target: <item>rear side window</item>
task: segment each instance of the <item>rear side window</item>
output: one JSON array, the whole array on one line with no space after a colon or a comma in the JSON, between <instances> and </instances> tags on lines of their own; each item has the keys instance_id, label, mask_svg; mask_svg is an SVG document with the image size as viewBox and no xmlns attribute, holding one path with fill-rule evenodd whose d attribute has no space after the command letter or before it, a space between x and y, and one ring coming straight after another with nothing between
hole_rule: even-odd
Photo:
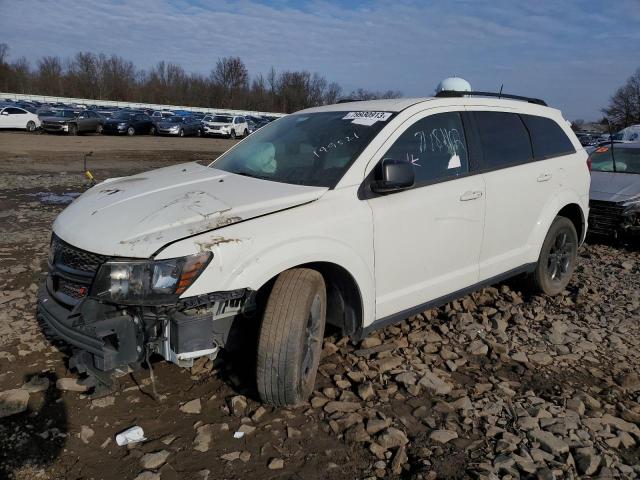
<instances>
[{"instance_id":1,"label":"rear side window","mask_svg":"<svg viewBox=\"0 0 640 480\"><path fill-rule=\"evenodd\" d=\"M462 121L459 113L454 112L431 115L417 121L404 132L400 136L385 154L384 158L406 161L413 165L416 185L440 181L469 172L467 146Z\"/></svg>"},{"instance_id":2,"label":"rear side window","mask_svg":"<svg viewBox=\"0 0 640 480\"><path fill-rule=\"evenodd\" d=\"M532 149L528 131L519 115L513 113L499 112L474 112L479 138L480 146L482 150L481 169L490 170L508 167L532 161Z\"/></svg>"},{"instance_id":3,"label":"rear side window","mask_svg":"<svg viewBox=\"0 0 640 480\"><path fill-rule=\"evenodd\" d=\"M520 115L530 133L533 150L534 160L540 160L575 153L573 145L563 130L554 120L543 117L531 115Z\"/></svg>"}]
</instances>

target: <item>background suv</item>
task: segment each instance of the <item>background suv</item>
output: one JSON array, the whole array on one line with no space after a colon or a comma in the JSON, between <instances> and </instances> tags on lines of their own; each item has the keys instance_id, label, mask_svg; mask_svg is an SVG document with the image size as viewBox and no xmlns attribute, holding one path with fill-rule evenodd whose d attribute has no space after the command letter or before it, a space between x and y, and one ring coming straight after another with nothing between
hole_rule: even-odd
<instances>
[{"instance_id":1,"label":"background suv","mask_svg":"<svg viewBox=\"0 0 640 480\"><path fill-rule=\"evenodd\" d=\"M217 135L229 138L235 138L247 136L250 132L246 119L242 116L235 116L219 114L217 115L208 115L203 118L202 123L202 130L205 135Z\"/></svg>"}]
</instances>

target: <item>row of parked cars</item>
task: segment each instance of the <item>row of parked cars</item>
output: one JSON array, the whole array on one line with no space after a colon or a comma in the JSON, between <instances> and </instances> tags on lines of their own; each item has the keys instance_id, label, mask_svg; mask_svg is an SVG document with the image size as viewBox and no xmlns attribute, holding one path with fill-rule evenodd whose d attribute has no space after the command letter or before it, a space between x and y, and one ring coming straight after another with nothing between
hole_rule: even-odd
<instances>
[{"instance_id":1,"label":"row of parked cars","mask_svg":"<svg viewBox=\"0 0 640 480\"><path fill-rule=\"evenodd\" d=\"M131 136L141 134L181 136L199 136L208 135L235 138L245 137L270 122L274 117L227 114L225 113L204 113L179 110L136 110L128 108L100 108L94 105L90 106L59 104L36 105L32 102L6 102L0 102L0 128L23 129L30 131L41 130L48 133L66 133L72 135L87 133L118 134Z\"/></svg>"}]
</instances>

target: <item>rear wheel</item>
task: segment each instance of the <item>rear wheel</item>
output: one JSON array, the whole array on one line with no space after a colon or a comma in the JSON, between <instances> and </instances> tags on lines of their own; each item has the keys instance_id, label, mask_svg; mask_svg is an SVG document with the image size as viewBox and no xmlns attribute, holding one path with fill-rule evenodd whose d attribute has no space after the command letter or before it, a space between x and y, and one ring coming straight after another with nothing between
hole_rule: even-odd
<instances>
[{"instance_id":1,"label":"rear wheel","mask_svg":"<svg viewBox=\"0 0 640 480\"><path fill-rule=\"evenodd\" d=\"M198 137L201 137L202 136L202 132L201 129L198 129L196 133L197 138Z\"/></svg>"},{"instance_id":2,"label":"rear wheel","mask_svg":"<svg viewBox=\"0 0 640 480\"><path fill-rule=\"evenodd\" d=\"M179 136L182 137L186 136L185 135L185 133L183 129L182 128L179 132Z\"/></svg>"},{"instance_id":3,"label":"rear wheel","mask_svg":"<svg viewBox=\"0 0 640 480\"><path fill-rule=\"evenodd\" d=\"M101 134L103 133L103 126L102 124L98 124L97 128L96 129L96 133Z\"/></svg>"},{"instance_id":4,"label":"rear wheel","mask_svg":"<svg viewBox=\"0 0 640 480\"><path fill-rule=\"evenodd\" d=\"M156 127L154 126L153 125L150 129L150 135L151 135L155 136L157 133Z\"/></svg>"},{"instance_id":5,"label":"rear wheel","mask_svg":"<svg viewBox=\"0 0 640 480\"><path fill-rule=\"evenodd\" d=\"M235 130L232 130L230 134L230 138L232 139L236 139L237 138L236 135Z\"/></svg>"},{"instance_id":6,"label":"rear wheel","mask_svg":"<svg viewBox=\"0 0 640 480\"><path fill-rule=\"evenodd\" d=\"M26 130L29 132L34 132L36 128L36 125L34 121L29 121L26 126Z\"/></svg>"},{"instance_id":7,"label":"rear wheel","mask_svg":"<svg viewBox=\"0 0 640 480\"><path fill-rule=\"evenodd\" d=\"M248 129L245 129L243 133L244 138L245 137L249 135Z\"/></svg>"},{"instance_id":8,"label":"rear wheel","mask_svg":"<svg viewBox=\"0 0 640 480\"><path fill-rule=\"evenodd\" d=\"M575 269L577 257L578 238L574 224L566 217L558 216L552 224L544 241L536 268L529 278L529 285L535 290L551 296L559 294L566 288Z\"/></svg>"},{"instance_id":9,"label":"rear wheel","mask_svg":"<svg viewBox=\"0 0 640 480\"><path fill-rule=\"evenodd\" d=\"M74 124L70 124L68 128L69 134L70 135L74 136L78 135L78 129L77 125Z\"/></svg>"},{"instance_id":10,"label":"rear wheel","mask_svg":"<svg viewBox=\"0 0 640 480\"><path fill-rule=\"evenodd\" d=\"M321 274L315 270L304 268L296 268L284 272L278 276L267 302L259 334L257 362L257 386L262 402L277 406L294 405L305 402L313 390L321 352L324 333L326 312L326 293L324 280Z\"/></svg>"},{"instance_id":11,"label":"rear wheel","mask_svg":"<svg viewBox=\"0 0 640 480\"><path fill-rule=\"evenodd\" d=\"M131 126L127 128L127 135L132 136L136 135L135 134L135 128Z\"/></svg>"}]
</instances>

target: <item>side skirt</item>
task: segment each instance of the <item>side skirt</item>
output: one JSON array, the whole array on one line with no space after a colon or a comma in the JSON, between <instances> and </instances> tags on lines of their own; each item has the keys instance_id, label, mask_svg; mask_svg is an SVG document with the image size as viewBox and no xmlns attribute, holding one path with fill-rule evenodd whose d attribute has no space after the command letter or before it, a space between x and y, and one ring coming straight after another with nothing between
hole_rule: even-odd
<instances>
[{"instance_id":1,"label":"side skirt","mask_svg":"<svg viewBox=\"0 0 640 480\"><path fill-rule=\"evenodd\" d=\"M480 289L500 282L512 277L522 274L534 272L537 263L530 263L482 281L470 286L452 293L399 312L377 320L365 327L360 327L352 336L352 341L360 341L372 332L400 322L412 316L432 308L439 307L451 301L455 300Z\"/></svg>"}]
</instances>

